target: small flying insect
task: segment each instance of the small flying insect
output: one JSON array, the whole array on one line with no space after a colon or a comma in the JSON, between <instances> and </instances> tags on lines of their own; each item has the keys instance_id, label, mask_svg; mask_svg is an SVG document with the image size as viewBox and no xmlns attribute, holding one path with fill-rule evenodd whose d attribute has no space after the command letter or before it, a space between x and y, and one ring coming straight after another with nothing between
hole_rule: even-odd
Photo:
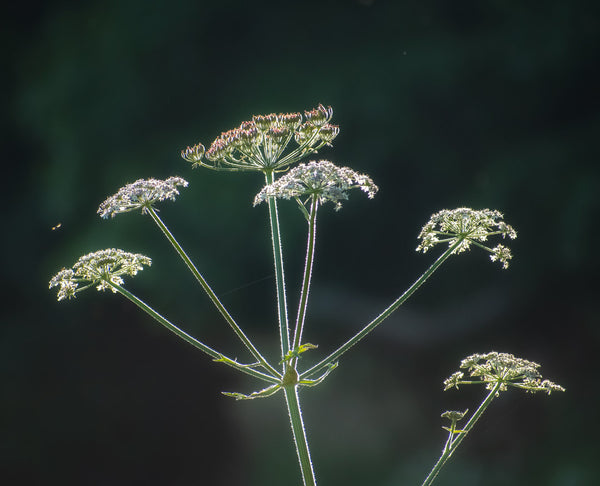
<instances>
[{"instance_id":1,"label":"small flying insect","mask_svg":"<svg viewBox=\"0 0 600 486\"><path fill-rule=\"evenodd\" d=\"M52 227L52 231L55 231L61 228L62 225L63 224L59 222L59 223Z\"/></svg>"}]
</instances>

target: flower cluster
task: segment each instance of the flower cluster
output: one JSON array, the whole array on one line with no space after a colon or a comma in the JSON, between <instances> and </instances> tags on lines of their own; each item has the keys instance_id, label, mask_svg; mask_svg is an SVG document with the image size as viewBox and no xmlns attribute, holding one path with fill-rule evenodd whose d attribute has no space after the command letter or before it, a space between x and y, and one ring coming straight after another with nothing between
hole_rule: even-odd
<instances>
[{"instance_id":1,"label":"flower cluster","mask_svg":"<svg viewBox=\"0 0 600 486\"><path fill-rule=\"evenodd\" d=\"M365 192L369 198L373 198L379 189L368 176L360 174L346 167L339 167L328 161L312 161L307 164L301 164L291 170L273 183L266 186L255 196L254 205L264 201L271 197L287 199L308 196L316 197L319 203L332 202L336 210L340 209L342 205L340 201L348 199L347 191L354 188L358 188Z\"/></svg>"},{"instance_id":2,"label":"flower cluster","mask_svg":"<svg viewBox=\"0 0 600 486\"><path fill-rule=\"evenodd\" d=\"M502 262L504 269L508 268L509 261L512 257L510 249L502 245L497 245L494 249L481 244L493 235L502 235L503 238L507 236L511 239L515 239L517 235L514 229L503 221L503 215L499 211L486 209L482 210L475 210L468 208L458 208L453 210L442 210L432 216L429 221L422 229L418 237L422 241L416 249L424 253L439 243L448 243L450 247L459 241L459 245L455 248L454 253L459 253L470 249L470 245L473 244L491 253L490 260Z\"/></svg>"},{"instance_id":3,"label":"flower cluster","mask_svg":"<svg viewBox=\"0 0 600 486\"><path fill-rule=\"evenodd\" d=\"M134 276L146 266L151 266L151 259L145 255L131 253L118 249L111 248L90 253L81 257L70 269L63 269L50 280L49 288L58 287L58 301L75 297L76 293L96 284L99 291L110 288L113 292L117 292L110 284L123 285L122 275ZM84 286L79 287L80 283Z\"/></svg>"},{"instance_id":4,"label":"flower cluster","mask_svg":"<svg viewBox=\"0 0 600 486\"><path fill-rule=\"evenodd\" d=\"M223 132L206 151L202 143L181 151L181 157L195 165L222 170L254 170L263 171L282 170L310 153L314 153L324 145L329 145L339 132L339 127L329 124L333 113L332 108L320 104L317 108L305 112L304 117L299 113L256 115L249 121L242 122L239 127ZM284 152L293 137L298 146L283 157Z\"/></svg>"},{"instance_id":5,"label":"flower cluster","mask_svg":"<svg viewBox=\"0 0 600 486\"><path fill-rule=\"evenodd\" d=\"M106 199L99 207L97 213L104 218L113 217L117 214L141 209L143 213L155 203L166 199L175 200L176 196L179 195L178 186L188 187L188 182L180 177L170 177L166 180L148 179L140 179L123 187L115 194Z\"/></svg>"},{"instance_id":6,"label":"flower cluster","mask_svg":"<svg viewBox=\"0 0 600 486\"><path fill-rule=\"evenodd\" d=\"M459 385L468 384L485 384L487 389L492 390L496 385L500 384L499 391L505 391L508 386L519 388L532 393L540 391L550 394L554 391L566 391L563 387L548 380L543 380L538 370L539 364L504 353L491 352L483 354L474 354L461 361L460 369L466 369L470 377L480 380L464 380L464 373L460 371L456 372L444 381L444 391L454 387L458 389Z\"/></svg>"}]
</instances>

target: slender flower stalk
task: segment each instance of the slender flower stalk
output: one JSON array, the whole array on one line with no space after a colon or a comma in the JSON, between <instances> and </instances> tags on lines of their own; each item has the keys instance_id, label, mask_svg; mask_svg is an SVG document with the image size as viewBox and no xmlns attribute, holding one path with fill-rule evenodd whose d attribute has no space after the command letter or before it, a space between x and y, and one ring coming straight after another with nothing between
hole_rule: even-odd
<instances>
[{"instance_id":1,"label":"slender flower stalk","mask_svg":"<svg viewBox=\"0 0 600 486\"><path fill-rule=\"evenodd\" d=\"M220 313L252 355L258 362L262 366L271 374L278 376L282 376L267 361L246 335L226 309L212 289L175 238L163 222L156 212L154 208L150 208L148 212L154 221L172 245L178 254L204 290Z\"/></svg>"},{"instance_id":2,"label":"slender flower stalk","mask_svg":"<svg viewBox=\"0 0 600 486\"><path fill-rule=\"evenodd\" d=\"M384 321L407 300L411 297L414 293L453 253L455 249L462 242L458 241L443 253L409 288L379 315L343 344L325 358L301 374L301 378L304 379L322 371L333 364L346 352L365 337Z\"/></svg>"},{"instance_id":3,"label":"slender flower stalk","mask_svg":"<svg viewBox=\"0 0 600 486\"><path fill-rule=\"evenodd\" d=\"M310 288L314 256L316 236L316 232L317 212L319 204L318 197L312 196L308 221L308 230L307 247L305 265L303 280L298 311L295 328L292 349L294 350L299 349L302 340L302 336L306 314L308 298L310 292ZM296 357L292 362L294 369L298 361Z\"/></svg>"},{"instance_id":4,"label":"slender flower stalk","mask_svg":"<svg viewBox=\"0 0 600 486\"><path fill-rule=\"evenodd\" d=\"M166 328L182 339L213 358L214 361L223 363L241 372L270 383L278 383L279 377L263 373L253 368L259 363L250 365L242 364L224 355L198 340L173 324L141 300L121 286L109 282L109 284L115 292L118 292L132 302Z\"/></svg>"},{"instance_id":5,"label":"slender flower stalk","mask_svg":"<svg viewBox=\"0 0 600 486\"><path fill-rule=\"evenodd\" d=\"M271 234L276 282L278 318L281 349L282 357L286 356L289 351L289 325L287 307L283 259L279 221L277 207L277 200L273 197L269 197L267 201L268 203ZM267 184L273 183L274 177L273 172L265 172L265 179Z\"/></svg>"},{"instance_id":6,"label":"slender flower stalk","mask_svg":"<svg viewBox=\"0 0 600 486\"><path fill-rule=\"evenodd\" d=\"M422 486L430 486L434 481L443 467L463 440L471 430L486 409L497 395L501 386L501 383L496 383L493 388L489 391L487 395L478 408L471 417L463 429L458 431L451 426L448 438L440 457L422 484Z\"/></svg>"}]
</instances>

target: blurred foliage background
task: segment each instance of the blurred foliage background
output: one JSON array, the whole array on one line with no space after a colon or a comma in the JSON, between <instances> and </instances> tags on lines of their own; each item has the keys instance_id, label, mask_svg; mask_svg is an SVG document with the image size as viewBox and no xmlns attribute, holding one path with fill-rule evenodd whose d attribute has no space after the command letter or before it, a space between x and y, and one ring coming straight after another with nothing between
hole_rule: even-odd
<instances>
[{"instance_id":1,"label":"blurred foliage background","mask_svg":"<svg viewBox=\"0 0 600 486\"><path fill-rule=\"evenodd\" d=\"M597 252L600 178L598 167L599 6L591 1L397 1L369 0L281 2L108 0L83 2L57 1L11 4L2 19L2 143L4 185L0 424L0 476L10 485L260 485L299 484L299 474L281 395L264 401L236 402L219 394L223 390L250 392L260 385L216 364L172 336L119 296L86 292L75 301L57 303L46 285L52 275L84 253L111 246L153 256L154 266L126 283L128 288L200 339L243 359L243 351L149 219L133 213L105 222L94 214L99 203L122 186L139 178L181 175L191 183L176 202L160 205L163 217L232 312L273 359L277 351L273 280L266 211L250 204L263 183L258 175L193 171L179 156L180 149L200 141L208 145L219 134L256 114L308 110L320 103L332 106L342 133L318 156L369 174L382 189L372 202L356 193L338 214L323 207L306 339L321 346L302 359L313 363L382 310L432 262L436 255L414 253L418 231L434 211L462 206L500 209L519 233L510 270L502 271L480 251L455 257L398 312L347 356L323 386L303 392L304 413L320 485L418 485L436 460L444 439L440 412L476 406L484 390L441 391L441 382L471 352L502 351L542 363L542 374L566 387L567 393L548 397L508 393L493 405L438 480L440 485L537 485L562 486L598 484L598 350L600 341ZM295 309L304 254L305 227L293 204L281 204L290 308Z\"/></svg>"}]
</instances>

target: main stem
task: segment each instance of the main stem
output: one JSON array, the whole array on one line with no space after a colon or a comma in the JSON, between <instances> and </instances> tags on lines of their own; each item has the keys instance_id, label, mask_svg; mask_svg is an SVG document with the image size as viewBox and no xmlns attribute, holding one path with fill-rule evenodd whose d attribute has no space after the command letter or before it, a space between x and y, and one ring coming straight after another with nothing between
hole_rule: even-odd
<instances>
[{"instance_id":1,"label":"main stem","mask_svg":"<svg viewBox=\"0 0 600 486\"><path fill-rule=\"evenodd\" d=\"M289 329L284 276L283 259L280 232L276 199L273 197L269 197L268 202L273 251L277 293L278 316L282 357L285 357L289 350ZM273 183L274 175L272 171L267 171L265 173L266 185ZM285 362L284 364L284 372L285 370Z\"/></svg>"},{"instance_id":2,"label":"main stem","mask_svg":"<svg viewBox=\"0 0 600 486\"><path fill-rule=\"evenodd\" d=\"M293 385L284 387L285 396L295 445L303 479L304 486L316 486L316 482L305 430L302 418L298 394L298 385Z\"/></svg>"},{"instance_id":3,"label":"main stem","mask_svg":"<svg viewBox=\"0 0 600 486\"><path fill-rule=\"evenodd\" d=\"M455 439L450 438L443 450L442 454L421 486L430 486L434 481L437 476L444 465L467 435L498 393L503 383L499 382L498 381L471 417L465 426Z\"/></svg>"},{"instance_id":4,"label":"main stem","mask_svg":"<svg viewBox=\"0 0 600 486\"><path fill-rule=\"evenodd\" d=\"M220 301L217 296L172 234L153 208L149 207L148 212L154 221L172 245L183 261L207 294L220 313L233 330L238 337L247 348L256 360L267 370L276 376L280 375L266 360L253 344L226 309Z\"/></svg>"},{"instance_id":5,"label":"main stem","mask_svg":"<svg viewBox=\"0 0 600 486\"><path fill-rule=\"evenodd\" d=\"M247 366L241 365L193 337L173 324L161 315L140 299L122 287L106 280L106 283L149 315L166 328L190 344L213 358L249 375L277 385L280 381L277 377L270 376Z\"/></svg>"},{"instance_id":6,"label":"main stem","mask_svg":"<svg viewBox=\"0 0 600 486\"><path fill-rule=\"evenodd\" d=\"M356 334L332 353L315 365L301 374L301 379L307 378L326 368L333 363L343 354L367 335L387 318L411 296L442 264L454 251L461 243L463 239L458 239L455 243L446 250L410 287L387 308L383 312Z\"/></svg>"},{"instance_id":7,"label":"main stem","mask_svg":"<svg viewBox=\"0 0 600 486\"><path fill-rule=\"evenodd\" d=\"M308 228L307 249L304 274L299 306L292 349L297 349L301 343L303 330L306 314L307 305L310 288L314 256L316 236L316 221L318 206L318 201L317 197L313 196L311 202L310 212L308 222ZM295 367L297 360L293 360L293 366Z\"/></svg>"}]
</instances>

